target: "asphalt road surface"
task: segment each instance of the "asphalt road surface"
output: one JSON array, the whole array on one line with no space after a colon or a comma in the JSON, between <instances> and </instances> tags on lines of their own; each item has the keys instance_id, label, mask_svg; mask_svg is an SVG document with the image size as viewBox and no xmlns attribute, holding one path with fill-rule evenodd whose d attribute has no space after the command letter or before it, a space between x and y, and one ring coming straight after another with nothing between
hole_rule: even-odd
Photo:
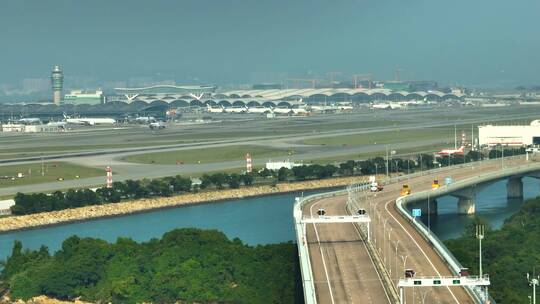
<instances>
[{"instance_id":1,"label":"asphalt road surface","mask_svg":"<svg viewBox=\"0 0 540 304\"><path fill-rule=\"evenodd\" d=\"M372 260L368 254L367 249L353 224L309 224L307 234L317 296L320 303L390 303ZM417 276L453 276L446 264L431 246L396 209L395 200L399 195L402 183L387 184L383 191L378 193L366 192L359 194L360 206L366 209L372 220L372 240L394 284L403 277L405 268L413 269ZM463 168L450 168L430 175L411 178L407 182L413 191L422 191L430 189L433 179L443 180L446 175L458 180L500 170L502 161L486 161ZM460 287L419 287L405 289L406 303L422 303L422 297L425 297L425 303L474 303L466 291ZM319 207L325 209L327 215L346 215L345 207L346 195L318 200L306 205L302 211L305 216L313 216ZM504 167L524 164L524 158L512 160L505 160Z\"/></svg>"}]
</instances>

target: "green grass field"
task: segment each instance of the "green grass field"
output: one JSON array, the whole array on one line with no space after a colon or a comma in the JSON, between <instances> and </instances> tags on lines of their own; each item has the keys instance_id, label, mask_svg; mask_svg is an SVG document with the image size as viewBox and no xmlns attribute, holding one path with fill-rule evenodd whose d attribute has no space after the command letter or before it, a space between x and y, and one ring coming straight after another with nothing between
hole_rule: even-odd
<instances>
[{"instance_id":1,"label":"green grass field","mask_svg":"<svg viewBox=\"0 0 540 304\"><path fill-rule=\"evenodd\" d=\"M10 178L0 178L0 187L7 187L34 184L58 181L58 179L69 180L80 178L85 178L98 176L102 175L105 176L105 168L101 169L81 166L65 162L44 162L44 174L42 174L42 163L36 163L20 165L0 166L0 177L8 176ZM19 178L15 177L21 172L25 177ZM10 179L15 176L14 180Z\"/></svg>"},{"instance_id":2,"label":"green grass field","mask_svg":"<svg viewBox=\"0 0 540 304\"><path fill-rule=\"evenodd\" d=\"M453 141L454 135L454 128L453 127L439 127L422 129L408 130L402 130L379 132L371 133L367 134L349 135L317 138L304 140L303 144L318 145L341 146L368 145L397 143L421 140L440 139L442 142Z\"/></svg>"},{"instance_id":3,"label":"green grass field","mask_svg":"<svg viewBox=\"0 0 540 304\"><path fill-rule=\"evenodd\" d=\"M152 164L175 164L178 162L182 162L185 164L208 163L239 160L244 160L245 154L250 153L254 159L270 157L285 156L289 153L287 150L283 150L260 146L255 146L245 145L243 146L226 146L217 148L185 150L161 152L140 154L124 157L122 160L129 162Z\"/></svg>"}]
</instances>

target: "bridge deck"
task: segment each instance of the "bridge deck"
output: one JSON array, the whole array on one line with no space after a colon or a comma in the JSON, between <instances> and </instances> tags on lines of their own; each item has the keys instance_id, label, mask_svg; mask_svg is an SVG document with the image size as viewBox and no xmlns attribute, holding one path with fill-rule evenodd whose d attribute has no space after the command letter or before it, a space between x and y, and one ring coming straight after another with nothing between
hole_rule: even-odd
<instances>
[{"instance_id":1,"label":"bridge deck","mask_svg":"<svg viewBox=\"0 0 540 304\"><path fill-rule=\"evenodd\" d=\"M386 303L390 302L365 245L353 224L308 224L307 235L318 303ZM384 192L374 193L366 193L362 200L365 208L372 219L372 241L376 248L381 247L379 254L391 276L393 283L397 283L398 276L403 276L403 257L406 256L404 268L412 268L418 276L448 276L452 274L445 262L412 225L400 215L395 205L395 200L399 195L402 183L394 183L385 186ZM446 169L427 176L413 177L407 181L413 192L429 190L433 179L443 180L447 176L451 176L456 181L486 173L499 171L501 167L501 162L488 161L490 162L476 163L472 167ZM422 287L405 290L406 303L422 303L422 295L426 296L425 303L474 303L467 292L461 287ZM303 209L303 215L316 215L317 208L324 208L328 215L340 215L346 213L345 208L346 196L337 196L308 203ZM522 158L505 162L505 167L522 165L526 162ZM396 257L396 242L399 246ZM383 222L387 222L385 230Z\"/></svg>"}]
</instances>

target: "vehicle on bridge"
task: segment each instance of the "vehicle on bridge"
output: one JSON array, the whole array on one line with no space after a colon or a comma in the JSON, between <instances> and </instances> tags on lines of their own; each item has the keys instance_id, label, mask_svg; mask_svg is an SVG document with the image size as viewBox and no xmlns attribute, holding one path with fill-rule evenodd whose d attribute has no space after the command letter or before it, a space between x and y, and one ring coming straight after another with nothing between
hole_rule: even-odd
<instances>
[{"instance_id":1,"label":"vehicle on bridge","mask_svg":"<svg viewBox=\"0 0 540 304\"><path fill-rule=\"evenodd\" d=\"M438 180L436 178L434 181L433 179L432 188L432 189L436 189L440 188L440 185Z\"/></svg>"},{"instance_id":2,"label":"vehicle on bridge","mask_svg":"<svg viewBox=\"0 0 540 304\"><path fill-rule=\"evenodd\" d=\"M370 191L373 192L379 192L383 190L383 186L374 181L374 183L373 181L370 187Z\"/></svg>"},{"instance_id":3,"label":"vehicle on bridge","mask_svg":"<svg viewBox=\"0 0 540 304\"><path fill-rule=\"evenodd\" d=\"M400 190L400 195L402 196L411 194L411 188L406 184L405 183L402 187L401 192Z\"/></svg>"}]
</instances>

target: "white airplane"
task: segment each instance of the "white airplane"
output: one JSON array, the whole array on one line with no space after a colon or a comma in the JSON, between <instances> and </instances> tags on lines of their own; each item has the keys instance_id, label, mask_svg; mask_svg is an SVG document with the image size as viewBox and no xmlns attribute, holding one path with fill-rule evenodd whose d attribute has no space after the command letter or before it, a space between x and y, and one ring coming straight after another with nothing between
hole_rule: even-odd
<instances>
[{"instance_id":1,"label":"white airplane","mask_svg":"<svg viewBox=\"0 0 540 304\"><path fill-rule=\"evenodd\" d=\"M282 108L278 107L276 108L272 108L272 113L279 114L284 114L288 115L288 114L292 113L292 109L288 108Z\"/></svg>"},{"instance_id":2,"label":"white airplane","mask_svg":"<svg viewBox=\"0 0 540 304\"><path fill-rule=\"evenodd\" d=\"M388 104L374 104L370 107L373 109L391 109L391 106Z\"/></svg>"},{"instance_id":3,"label":"white airplane","mask_svg":"<svg viewBox=\"0 0 540 304\"><path fill-rule=\"evenodd\" d=\"M250 113L260 113L258 114L270 113L272 109L262 106L258 106L256 107L248 107L247 112Z\"/></svg>"},{"instance_id":4,"label":"white airplane","mask_svg":"<svg viewBox=\"0 0 540 304\"><path fill-rule=\"evenodd\" d=\"M400 104L396 103L385 103L383 104L374 104L370 107L373 109L400 109L404 107Z\"/></svg>"},{"instance_id":5,"label":"white airplane","mask_svg":"<svg viewBox=\"0 0 540 304\"><path fill-rule=\"evenodd\" d=\"M140 123L149 123L154 122L157 120L154 117L150 116L147 116L143 117L137 117L135 120L135 122Z\"/></svg>"},{"instance_id":6,"label":"white airplane","mask_svg":"<svg viewBox=\"0 0 540 304\"><path fill-rule=\"evenodd\" d=\"M55 127L64 128L66 127L67 123L63 121L51 121L47 123L47 126Z\"/></svg>"},{"instance_id":7,"label":"white airplane","mask_svg":"<svg viewBox=\"0 0 540 304\"><path fill-rule=\"evenodd\" d=\"M159 121L157 122L153 122L149 124L149 128L153 130L158 130L167 128L166 127L166 126L163 122Z\"/></svg>"},{"instance_id":8,"label":"white airplane","mask_svg":"<svg viewBox=\"0 0 540 304\"><path fill-rule=\"evenodd\" d=\"M207 112L212 113L222 113L224 112L224 108L222 106L214 107L213 107L208 104L207 105Z\"/></svg>"},{"instance_id":9,"label":"white airplane","mask_svg":"<svg viewBox=\"0 0 540 304\"><path fill-rule=\"evenodd\" d=\"M327 113L330 112L334 112L338 110L338 107L334 105L314 105L310 106L311 110L319 112Z\"/></svg>"},{"instance_id":10,"label":"white airplane","mask_svg":"<svg viewBox=\"0 0 540 304\"><path fill-rule=\"evenodd\" d=\"M64 113L65 121L65 122L69 124L90 125L90 126L104 124L109 124L111 125L116 123L116 120L111 118L87 118L89 117L81 118L71 118L65 114Z\"/></svg>"},{"instance_id":11,"label":"white airplane","mask_svg":"<svg viewBox=\"0 0 540 304\"><path fill-rule=\"evenodd\" d=\"M354 109L353 106L349 105L338 105L338 109L341 111L352 111Z\"/></svg>"},{"instance_id":12,"label":"white airplane","mask_svg":"<svg viewBox=\"0 0 540 304\"><path fill-rule=\"evenodd\" d=\"M39 118L22 118L17 121L24 124L41 124L41 119Z\"/></svg>"},{"instance_id":13,"label":"white airplane","mask_svg":"<svg viewBox=\"0 0 540 304\"><path fill-rule=\"evenodd\" d=\"M293 114L298 115L307 115L311 112L307 111L305 108L293 108L291 109Z\"/></svg>"},{"instance_id":14,"label":"white airplane","mask_svg":"<svg viewBox=\"0 0 540 304\"><path fill-rule=\"evenodd\" d=\"M225 113L246 113L248 110L248 108L244 106L245 107L225 107L224 110Z\"/></svg>"},{"instance_id":15,"label":"white airplane","mask_svg":"<svg viewBox=\"0 0 540 304\"><path fill-rule=\"evenodd\" d=\"M452 155L463 155L464 153L464 146L462 146L458 149L445 149L438 152L437 153L437 154L442 156L445 155L449 156Z\"/></svg>"}]
</instances>

